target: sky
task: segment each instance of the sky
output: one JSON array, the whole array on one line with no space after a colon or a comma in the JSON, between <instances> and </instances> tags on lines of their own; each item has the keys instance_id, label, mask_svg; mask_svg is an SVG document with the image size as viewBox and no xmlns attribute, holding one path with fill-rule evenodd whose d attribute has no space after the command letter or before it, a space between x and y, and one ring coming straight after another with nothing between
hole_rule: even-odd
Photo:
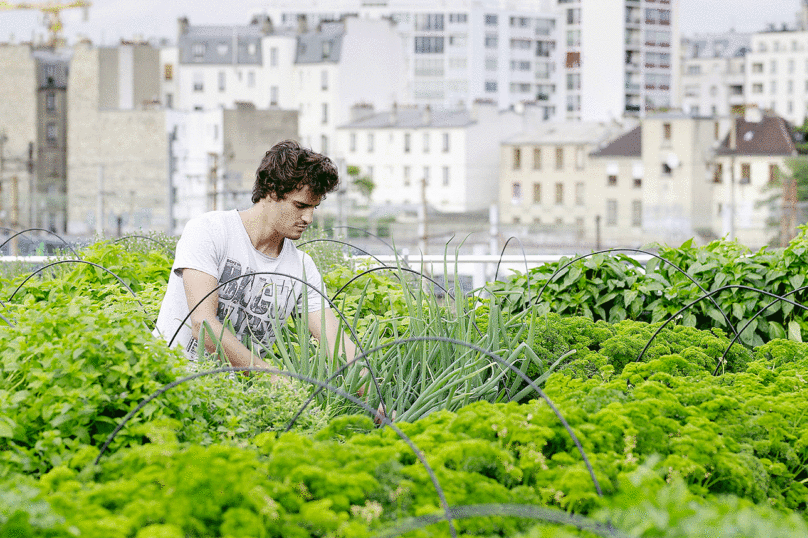
<instances>
[{"instance_id":1,"label":"sky","mask_svg":"<svg viewBox=\"0 0 808 538\"><path fill-rule=\"evenodd\" d=\"M62 15L66 35L71 42L78 35L88 36L97 44L114 45L121 39L164 37L174 41L176 37L178 16L187 16L192 25L215 24L247 24L253 13L260 12L272 0L110 0L92 0L87 21L83 20L82 9L65 10ZM739 32L751 32L764 29L770 22L779 26L784 23L793 24L801 0L679 0L680 30L683 36L727 31L733 29ZM42 15L37 11L0 11L0 42L9 42L13 34L15 41L30 41L33 32L44 35L46 31L42 23ZM15 3L19 0L0 0L0 6ZM44 3L45 0L32 0L28 3Z\"/></svg>"}]
</instances>

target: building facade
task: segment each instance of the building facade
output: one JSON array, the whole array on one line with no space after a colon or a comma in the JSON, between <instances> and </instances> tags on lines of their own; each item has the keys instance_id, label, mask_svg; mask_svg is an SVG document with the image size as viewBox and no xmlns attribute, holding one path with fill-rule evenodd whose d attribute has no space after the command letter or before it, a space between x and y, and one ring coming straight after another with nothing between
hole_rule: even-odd
<instances>
[{"instance_id":1,"label":"building facade","mask_svg":"<svg viewBox=\"0 0 808 538\"><path fill-rule=\"evenodd\" d=\"M737 111L745 104L746 54L751 49L752 35L730 32L721 34L699 35L689 38L683 38L681 44L682 59L680 67L679 102L683 111L695 116L717 116L728 117L733 110Z\"/></svg>"},{"instance_id":2,"label":"building facade","mask_svg":"<svg viewBox=\"0 0 808 538\"><path fill-rule=\"evenodd\" d=\"M378 112L369 107L354 109L354 121L339 127L340 147L348 148L340 158L346 165L359 167L361 175L370 177L376 185L371 204L410 209L426 204L438 211L449 213L460 213L487 209L496 202L498 193L497 178L500 159L499 145L501 140L524 129L525 123L540 120L541 111L528 108L520 114L511 109L501 112L493 102L475 102L470 109L449 110L426 107L397 107L391 110Z\"/></svg>"}]
</instances>

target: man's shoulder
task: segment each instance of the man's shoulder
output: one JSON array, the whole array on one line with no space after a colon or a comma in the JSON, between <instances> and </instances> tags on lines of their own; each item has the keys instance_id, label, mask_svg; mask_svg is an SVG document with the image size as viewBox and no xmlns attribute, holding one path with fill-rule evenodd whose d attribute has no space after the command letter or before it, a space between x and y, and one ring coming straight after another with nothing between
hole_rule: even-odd
<instances>
[{"instance_id":1,"label":"man's shoulder","mask_svg":"<svg viewBox=\"0 0 808 538\"><path fill-rule=\"evenodd\" d=\"M210 211L193 217L186 222L185 230L197 230L216 231L225 229L233 224L234 216L238 216L236 211Z\"/></svg>"}]
</instances>

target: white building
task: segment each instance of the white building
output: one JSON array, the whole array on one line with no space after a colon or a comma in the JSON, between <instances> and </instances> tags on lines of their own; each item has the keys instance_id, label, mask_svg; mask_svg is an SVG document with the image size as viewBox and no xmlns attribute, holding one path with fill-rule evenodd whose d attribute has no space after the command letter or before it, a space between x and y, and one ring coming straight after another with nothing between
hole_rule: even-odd
<instances>
[{"instance_id":1,"label":"white building","mask_svg":"<svg viewBox=\"0 0 808 538\"><path fill-rule=\"evenodd\" d=\"M342 22L322 23L313 29L300 28L303 32L298 37L292 77L286 82L293 97L293 108L299 110L299 129L302 143L326 155L338 155L342 150L336 146L336 127L350 120L350 108L359 103L370 105L378 109L390 108L393 104L411 101L407 86L403 52L400 38L390 20L375 20L346 17Z\"/></svg>"},{"instance_id":2,"label":"white building","mask_svg":"<svg viewBox=\"0 0 808 538\"><path fill-rule=\"evenodd\" d=\"M342 157L347 165L358 166L362 175L370 176L376 184L371 203L402 207L418 207L424 197L428 204L441 212L465 212L486 209L497 201L500 154L499 145L502 140L524 129L527 124L541 120L542 111L528 105L521 114L511 110L500 111L493 102L475 102L470 109L449 110L426 107L398 107L377 113L371 107L354 109L355 119L339 128L340 147L348 148Z\"/></svg>"},{"instance_id":3,"label":"white building","mask_svg":"<svg viewBox=\"0 0 808 538\"><path fill-rule=\"evenodd\" d=\"M738 110L745 102L745 56L751 47L752 35L731 32L721 34L697 35L691 38L683 38L681 42L682 61L680 74L681 80L678 89L678 100L682 110L692 115L729 116L733 109Z\"/></svg>"},{"instance_id":4,"label":"white building","mask_svg":"<svg viewBox=\"0 0 808 538\"><path fill-rule=\"evenodd\" d=\"M648 111L672 108L676 94L674 74L678 72L679 53L678 0L560 0L557 5L563 26L563 63L559 66L564 84L560 97L563 101L565 114L561 117L570 120L597 121L612 121L627 115L643 115Z\"/></svg>"},{"instance_id":5,"label":"white building","mask_svg":"<svg viewBox=\"0 0 808 538\"><path fill-rule=\"evenodd\" d=\"M752 35L751 51L746 55L747 95L747 102L755 105L762 110L772 111L792 123L801 125L808 114L808 31L782 30L771 30Z\"/></svg>"},{"instance_id":6,"label":"white building","mask_svg":"<svg viewBox=\"0 0 808 538\"><path fill-rule=\"evenodd\" d=\"M394 0L373 3L360 0L309 1L281 0L272 3L266 11L275 23L290 30L305 21L311 25L352 15L365 19L389 18L396 22L404 49L408 90L415 104L454 108L466 106L477 98L493 99L501 109L523 101L539 100L544 115L548 117L554 114L560 104L555 97L559 82L556 67L561 59L558 47L558 23L554 3L546 0L513 0L506 3L488 0L446 0L439 3L422 0ZM381 62L377 61L371 65L378 68Z\"/></svg>"}]
</instances>

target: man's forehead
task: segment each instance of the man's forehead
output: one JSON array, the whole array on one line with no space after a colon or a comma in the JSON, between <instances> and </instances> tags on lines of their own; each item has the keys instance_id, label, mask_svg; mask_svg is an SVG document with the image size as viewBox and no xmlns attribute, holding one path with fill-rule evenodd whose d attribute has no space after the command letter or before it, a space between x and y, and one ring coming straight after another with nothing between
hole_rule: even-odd
<instances>
[{"instance_id":1,"label":"man's forehead","mask_svg":"<svg viewBox=\"0 0 808 538\"><path fill-rule=\"evenodd\" d=\"M302 203L308 205L318 205L320 202L322 197L318 196L313 193L308 185L306 185L288 194L286 198L294 202Z\"/></svg>"}]
</instances>

